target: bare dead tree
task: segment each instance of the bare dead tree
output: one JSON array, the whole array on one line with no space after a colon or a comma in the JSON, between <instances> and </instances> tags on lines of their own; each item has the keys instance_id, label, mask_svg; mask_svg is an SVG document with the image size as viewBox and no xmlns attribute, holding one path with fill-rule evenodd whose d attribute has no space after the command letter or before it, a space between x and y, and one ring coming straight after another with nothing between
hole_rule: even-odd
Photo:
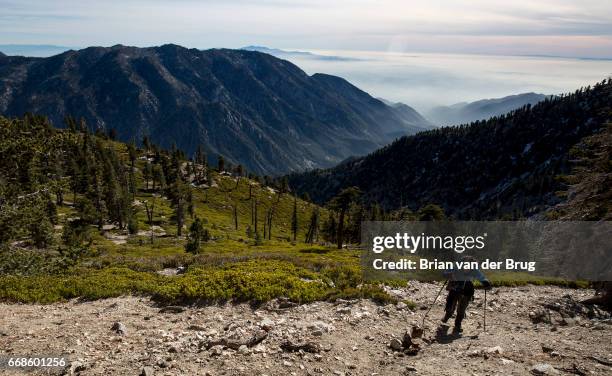
<instances>
[{"instance_id":1,"label":"bare dead tree","mask_svg":"<svg viewBox=\"0 0 612 376\"><path fill-rule=\"evenodd\" d=\"M155 203L155 197L153 194L150 206L147 200L144 201L145 209L149 225L150 235L150 243L153 244L154 235L153 234L153 222Z\"/></svg>"}]
</instances>

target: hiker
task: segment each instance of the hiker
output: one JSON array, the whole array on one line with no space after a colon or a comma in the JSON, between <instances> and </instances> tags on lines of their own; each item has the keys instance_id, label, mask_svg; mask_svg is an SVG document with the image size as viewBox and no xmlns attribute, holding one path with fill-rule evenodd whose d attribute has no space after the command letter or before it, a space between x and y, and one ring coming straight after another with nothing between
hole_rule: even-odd
<instances>
[{"instance_id":1,"label":"hiker","mask_svg":"<svg viewBox=\"0 0 612 376\"><path fill-rule=\"evenodd\" d=\"M448 280L447 290L449 291L446 302L445 311L445 315L442 320L444 324L451 318L456 308L456 316L453 330L453 334L458 336L462 331L461 325L465 315L465 313L470 301L474 298L474 289L473 280L479 280L485 289L491 289L491 284L479 269L472 269L470 270L448 270L442 273ZM474 261L473 257L465 256L462 261L469 262Z\"/></svg>"}]
</instances>

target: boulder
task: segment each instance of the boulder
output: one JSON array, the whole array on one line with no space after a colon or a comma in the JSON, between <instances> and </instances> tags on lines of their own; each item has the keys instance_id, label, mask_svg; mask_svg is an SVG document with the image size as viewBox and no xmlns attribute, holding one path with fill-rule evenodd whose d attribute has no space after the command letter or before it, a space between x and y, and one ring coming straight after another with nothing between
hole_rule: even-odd
<instances>
[{"instance_id":1,"label":"boulder","mask_svg":"<svg viewBox=\"0 0 612 376\"><path fill-rule=\"evenodd\" d=\"M266 331L271 331L275 324L275 322L269 318L264 318L259 324L260 327Z\"/></svg>"},{"instance_id":2,"label":"boulder","mask_svg":"<svg viewBox=\"0 0 612 376\"><path fill-rule=\"evenodd\" d=\"M403 348L402 343L399 339L395 338L394 338L390 340L389 347L395 351L401 351Z\"/></svg>"},{"instance_id":3,"label":"boulder","mask_svg":"<svg viewBox=\"0 0 612 376\"><path fill-rule=\"evenodd\" d=\"M409 331L406 331L403 336L402 341L402 346L405 348L409 348L412 344L412 337Z\"/></svg>"},{"instance_id":4,"label":"boulder","mask_svg":"<svg viewBox=\"0 0 612 376\"><path fill-rule=\"evenodd\" d=\"M541 363L534 365L531 370L531 373L535 375L560 375L559 371L549 364L545 363Z\"/></svg>"},{"instance_id":5,"label":"boulder","mask_svg":"<svg viewBox=\"0 0 612 376\"><path fill-rule=\"evenodd\" d=\"M127 330L124 324L120 322L116 322L111 326L111 330L115 331L116 333L120 335L124 335L127 334Z\"/></svg>"},{"instance_id":6,"label":"boulder","mask_svg":"<svg viewBox=\"0 0 612 376\"><path fill-rule=\"evenodd\" d=\"M411 331L411 337L414 338L420 338L423 336L424 330L418 325L413 325Z\"/></svg>"},{"instance_id":7,"label":"boulder","mask_svg":"<svg viewBox=\"0 0 612 376\"><path fill-rule=\"evenodd\" d=\"M488 348L485 352L490 355L496 354L499 355L503 353L503 348L499 346L493 346L495 347Z\"/></svg>"}]
</instances>

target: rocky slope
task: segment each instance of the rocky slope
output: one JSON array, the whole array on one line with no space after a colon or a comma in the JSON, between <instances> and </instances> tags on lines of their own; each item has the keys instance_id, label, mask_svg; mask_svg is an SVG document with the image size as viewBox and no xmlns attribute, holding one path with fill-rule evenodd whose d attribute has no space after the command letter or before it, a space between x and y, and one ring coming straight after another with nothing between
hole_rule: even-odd
<instances>
[{"instance_id":1,"label":"rocky slope","mask_svg":"<svg viewBox=\"0 0 612 376\"><path fill-rule=\"evenodd\" d=\"M609 375L612 371L611 321L608 313L581 305L576 302L592 295L592 291L545 287L496 288L489 293L486 309L486 332L482 331L483 293L477 290L475 301L470 305L462 337L449 336L437 320L442 316L443 298L438 300L426 321L424 334L420 339L413 335L409 351L400 346L405 330L421 323L422 316L439 289L440 285L414 282L409 287L390 291L401 298L409 298L417 303L414 311L404 304L380 306L365 300L341 301L334 303L320 302L299 306L278 300L256 308L244 304L198 307L155 307L146 298L126 297L90 302L72 302L49 305L16 305L0 304L0 348L9 356L28 354L68 355L72 362L70 368L57 371L69 374L92 375L120 374L125 375L398 375L540 375L546 374Z\"/></svg>"},{"instance_id":2,"label":"rocky slope","mask_svg":"<svg viewBox=\"0 0 612 376\"><path fill-rule=\"evenodd\" d=\"M214 49L204 51L172 45L148 48L140 48L117 45L109 48L92 47L77 51L70 51L47 58L33 58L0 56L0 115L21 116L26 112L47 115L56 126L62 126L65 115L84 118L91 128L114 129L122 141L140 140L147 134L156 143L168 149L173 143L191 155L201 144L213 159L220 153L230 162L242 164L250 171L262 174L274 174L316 167L329 167L352 155L362 155L386 144L399 135L414 133L430 126L427 121L405 116L405 112L388 106L340 78L321 74L310 76L291 63L263 53L243 50Z\"/></svg>"}]
</instances>

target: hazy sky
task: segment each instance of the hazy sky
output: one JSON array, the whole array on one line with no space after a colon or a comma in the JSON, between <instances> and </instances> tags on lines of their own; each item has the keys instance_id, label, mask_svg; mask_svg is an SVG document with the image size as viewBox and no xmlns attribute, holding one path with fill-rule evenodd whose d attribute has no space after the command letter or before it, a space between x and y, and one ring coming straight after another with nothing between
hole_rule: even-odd
<instances>
[{"instance_id":1,"label":"hazy sky","mask_svg":"<svg viewBox=\"0 0 612 376\"><path fill-rule=\"evenodd\" d=\"M222 47L238 47L254 44L283 48L368 50L401 52L405 51L471 53L523 55L527 54L590 57L612 57L612 0L433 0L421 1L399 0L306 0L290 1L268 0L178 0L171 1L115 0L78 1L60 0L0 0L0 44L54 44L74 47L121 44L144 46L157 45L170 42L197 48Z\"/></svg>"}]
</instances>

